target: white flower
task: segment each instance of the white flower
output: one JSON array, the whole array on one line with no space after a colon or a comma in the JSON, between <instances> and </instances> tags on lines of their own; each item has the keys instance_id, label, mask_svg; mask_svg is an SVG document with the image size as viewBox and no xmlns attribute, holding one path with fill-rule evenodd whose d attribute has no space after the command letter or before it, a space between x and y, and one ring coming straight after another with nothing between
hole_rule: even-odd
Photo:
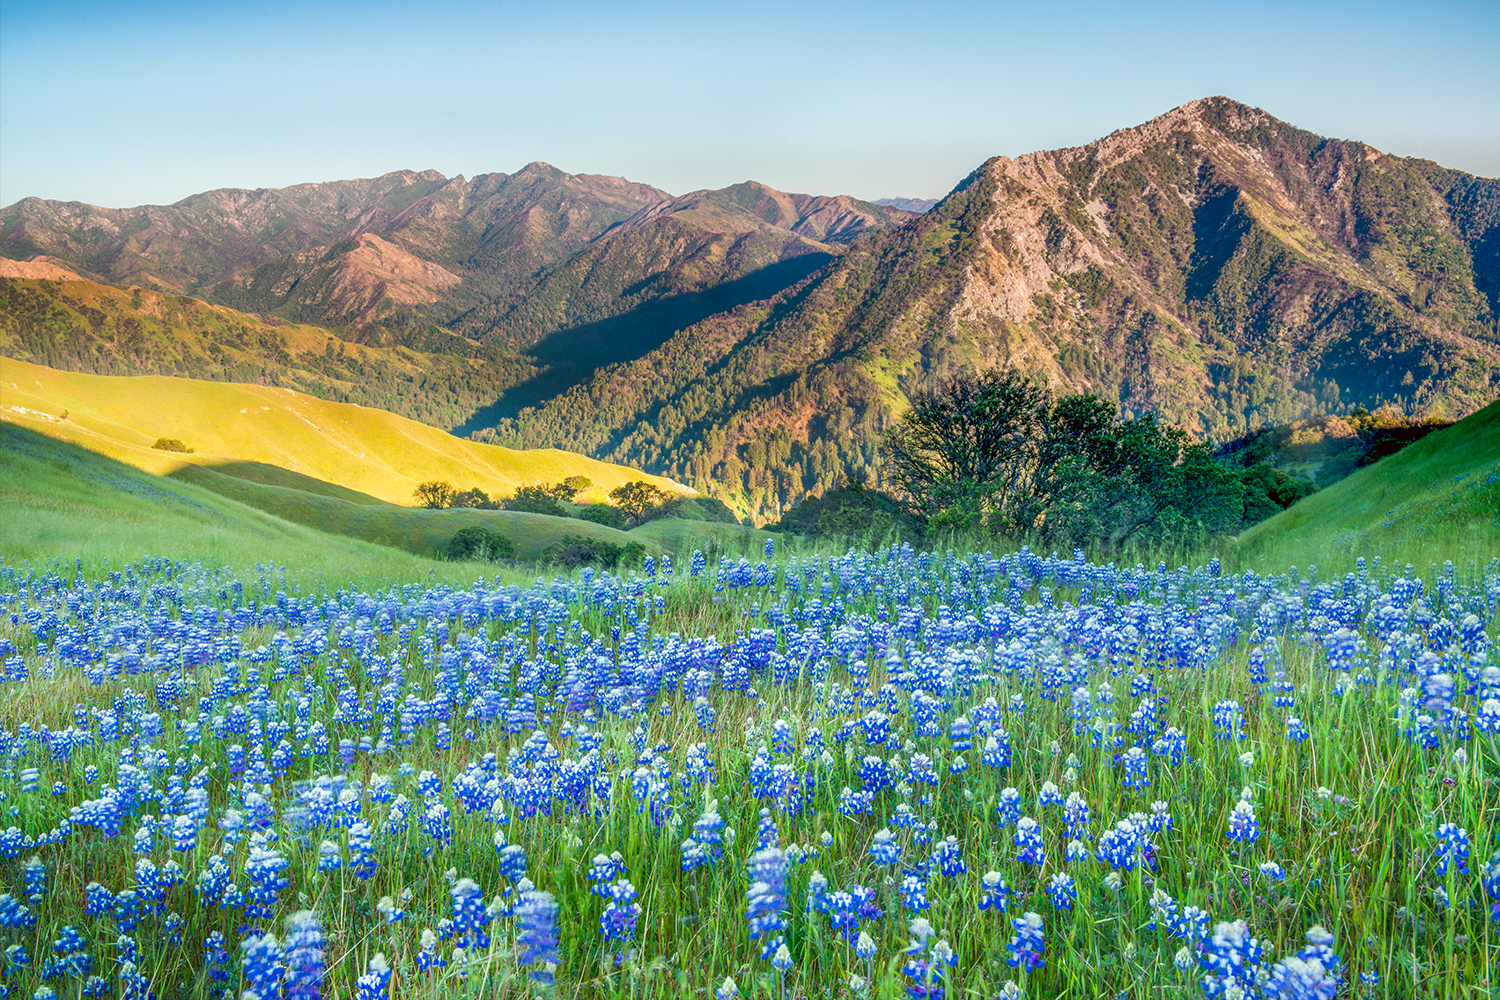
<instances>
[{"instance_id":1,"label":"white flower","mask_svg":"<svg viewBox=\"0 0 1500 1000\"><path fill-rule=\"evenodd\" d=\"M1243 767L1253 767L1255 758L1253 752L1248 751L1243 753L1238 758Z\"/></svg>"}]
</instances>

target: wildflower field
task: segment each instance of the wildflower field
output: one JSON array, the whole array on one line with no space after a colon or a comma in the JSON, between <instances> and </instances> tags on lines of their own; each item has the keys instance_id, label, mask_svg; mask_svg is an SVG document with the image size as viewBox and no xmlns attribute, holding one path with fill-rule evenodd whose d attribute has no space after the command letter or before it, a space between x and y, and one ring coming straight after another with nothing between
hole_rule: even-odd
<instances>
[{"instance_id":1,"label":"wildflower field","mask_svg":"<svg viewBox=\"0 0 1500 1000\"><path fill-rule=\"evenodd\" d=\"M923 553L897 547L845 555L655 563L624 573L505 583L304 591L282 570L242 576L162 559L91 569L71 562L0 567L0 750L2 991L10 998L651 996L655 997L1490 997L1500 962L1500 745L1499 564L1461 571L1366 564L1344 576L1111 566L1031 554Z\"/></svg>"}]
</instances>

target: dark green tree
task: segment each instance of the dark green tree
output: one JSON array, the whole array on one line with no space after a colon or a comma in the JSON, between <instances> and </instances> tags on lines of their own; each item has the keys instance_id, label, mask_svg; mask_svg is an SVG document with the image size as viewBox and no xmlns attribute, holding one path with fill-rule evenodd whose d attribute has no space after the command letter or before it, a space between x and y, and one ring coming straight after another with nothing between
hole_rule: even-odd
<instances>
[{"instance_id":1,"label":"dark green tree","mask_svg":"<svg viewBox=\"0 0 1500 1000\"><path fill-rule=\"evenodd\" d=\"M450 483L443 481L426 481L421 483L413 490L413 497L419 505L435 509L449 507L456 492Z\"/></svg>"},{"instance_id":2,"label":"dark green tree","mask_svg":"<svg viewBox=\"0 0 1500 1000\"><path fill-rule=\"evenodd\" d=\"M1037 449L1051 402L1049 392L1038 380L1012 369L998 369L979 374L962 374L912 398L912 406L886 438L887 476L918 518L964 529L990 521L996 513L1002 518L1031 488L1031 475L1037 463Z\"/></svg>"},{"instance_id":3,"label":"dark green tree","mask_svg":"<svg viewBox=\"0 0 1500 1000\"><path fill-rule=\"evenodd\" d=\"M665 502L668 498L666 493L654 485L644 481L632 481L618 487L610 492L610 498L632 523L640 524L650 511Z\"/></svg>"},{"instance_id":4,"label":"dark green tree","mask_svg":"<svg viewBox=\"0 0 1500 1000\"><path fill-rule=\"evenodd\" d=\"M550 488L533 485L519 487L513 497L506 502L506 506L509 510L563 517L567 517L567 512Z\"/></svg>"}]
</instances>

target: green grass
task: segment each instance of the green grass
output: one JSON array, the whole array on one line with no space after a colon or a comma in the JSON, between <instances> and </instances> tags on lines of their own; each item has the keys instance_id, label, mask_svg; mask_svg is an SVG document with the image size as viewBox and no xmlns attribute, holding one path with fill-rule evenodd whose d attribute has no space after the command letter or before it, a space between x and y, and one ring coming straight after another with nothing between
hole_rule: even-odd
<instances>
[{"instance_id":1,"label":"green grass","mask_svg":"<svg viewBox=\"0 0 1500 1000\"><path fill-rule=\"evenodd\" d=\"M286 389L160 376L99 376L59 371L0 357L0 413L4 419L115 458L149 472L165 475L189 464L212 466L233 475L240 462L276 467L395 504L411 505L413 488L423 480L445 480L462 489L477 486L493 496L509 496L519 485L555 483L577 474L594 481L588 498L603 500L608 491L631 480L645 480L673 494L683 491L669 480L555 449L515 450L470 441L382 410L322 400ZM195 451L189 455L157 451L150 446L160 438L178 438ZM252 470L248 478L263 482L265 473Z\"/></svg>"},{"instance_id":2,"label":"green grass","mask_svg":"<svg viewBox=\"0 0 1500 1000\"><path fill-rule=\"evenodd\" d=\"M423 556L438 557L443 547L460 529L478 524L506 535L516 546L519 560L538 560L551 544L570 534L621 545L639 540L652 554L662 551L652 539L578 519L502 510L451 509L435 510L397 506L378 502L373 504L281 486L252 482L205 467L187 466L172 474L172 478L192 482L218 494L293 522L331 534L343 535L382 545L401 548Z\"/></svg>"},{"instance_id":3,"label":"green grass","mask_svg":"<svg viewBox=\"0 0 1500 1000\"><path fill-rule=\"evenodd\" d=\"M1437 432L1307 498L1244 533L1228 552L1235 564L1265 570L1291 565L1346 569L1362 554L1422 566L1458 557L1481 564L1500 555L1500 401L1449 427Z\"/></svg>"},{"instance_id":4,"label":"green grass","mask_svg":"<svg viewBox=\"0 0 1500 1000\"><path fill-rule=\"evenodd\" d=\"M441 562L371 542L318 531L229 499L189 482L152 476L113 460L21 428L0 424L0 505L5 510L0 535L0 559L12 564L63 559L95 567L117 567L152 554L251 574L257 565L290 567L302 586L317 588L380 580L388 584L445 581L460 586L470 584L482 573L522 580L530 575L471 564Z\"/></svg>"}]
</instances>

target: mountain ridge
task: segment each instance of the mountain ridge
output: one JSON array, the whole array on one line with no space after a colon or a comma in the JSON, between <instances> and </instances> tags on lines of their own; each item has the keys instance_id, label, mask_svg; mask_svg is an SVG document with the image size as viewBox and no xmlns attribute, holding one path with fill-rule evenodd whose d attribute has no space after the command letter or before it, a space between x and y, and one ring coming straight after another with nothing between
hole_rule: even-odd
<instances>
[{"instance_id":1,"label":"mountain ridge","mask_svg":"<svg viewBox=\"0 0 1500 1000\"><path fill-rule=\"evenodd\" d=\"M1132 414L1151 412L1213 440L1364 404L1457 417L1483 406L1500 388L1500 182L1299 129L1225 97L1203 98L1081 146L989 159L922 215L848 198L789 195L753 182L678 196L632 182L531 164L514 174L451 179L409 172L348 192L348 205L364 206L336 240L269 257L206 289L208 299L269 318L324 322L348 340L490 352L532 366L461 423L481 437L518 445L565 447L724 489L747 512L769 518L802 493L828 488L847 475L877 479L879 438L912 395L959 371L1008 364L1035 370L1061 391L1098 391ZM38 242L13 208L0 209L0 255L33 251L66 268L73 260ZM320 230L337 193L324 191L314 207L268 235L288 247ZM112 252L127 272L150 247L121 245ZM186 253L166 239L154 252L170 263Z\"/></svg>"}]
</instances>

